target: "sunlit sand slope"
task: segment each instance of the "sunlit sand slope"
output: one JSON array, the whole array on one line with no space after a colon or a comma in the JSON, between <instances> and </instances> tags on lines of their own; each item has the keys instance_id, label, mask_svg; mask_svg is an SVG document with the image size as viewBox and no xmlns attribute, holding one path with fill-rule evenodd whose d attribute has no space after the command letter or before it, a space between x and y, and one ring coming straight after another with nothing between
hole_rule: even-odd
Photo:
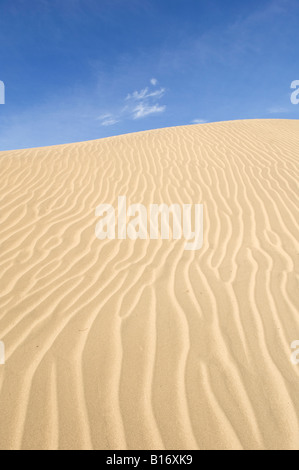
<instances>
[{"instance_id":1,"label":"sunlit sand slope","mask_svg":"<svg viewBox=\"0 0 299 470\"><path fill-rule=\"evenodd\" d=\"M0 366L0 449L299 449L299 366L291 363L291 343L299 338L298 293L299 121L264 121L260 120L211 124L160 130L70 145L0 153L0 277L0 338L6 346L6 364ZM117 205L118 196L127 196L128 203L204 204L204 243L201 251L184 251L185 241L137 240L97 240L95 207L103 203Z\"/></svg>"}]
</instances>

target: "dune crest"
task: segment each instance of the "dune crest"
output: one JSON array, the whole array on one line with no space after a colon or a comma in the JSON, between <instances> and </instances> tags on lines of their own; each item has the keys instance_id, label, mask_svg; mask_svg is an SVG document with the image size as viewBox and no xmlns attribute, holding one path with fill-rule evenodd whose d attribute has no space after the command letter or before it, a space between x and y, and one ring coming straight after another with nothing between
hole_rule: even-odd
<instances>
[{"instance_id":1,"label":"dune crest","mask_svg":"<svg viewBox=\"0 0 299 470\"><path fill-rule=\"evenodd\" d=\"M0 153L1 230L0 235L0 340L5 346L5 364L0 366L0 449L299 449L299 366L291 362L292 344L299 339L298 256L299 195L298 190L299 121L276 121L258 120L220 123L164 129L76 144ZM98 219L95 212L99 203L117 206L118 196L126 196L129 204L204 204L204 228L203 247L198 251L184 251L185 240L99 240L94 233Z\"/></svg>"}]
</instances>

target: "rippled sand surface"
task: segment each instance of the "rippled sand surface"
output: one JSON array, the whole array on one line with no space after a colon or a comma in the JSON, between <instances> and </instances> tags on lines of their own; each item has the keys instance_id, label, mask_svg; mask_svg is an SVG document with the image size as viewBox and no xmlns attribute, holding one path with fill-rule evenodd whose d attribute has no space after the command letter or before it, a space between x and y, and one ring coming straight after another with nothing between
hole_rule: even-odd
<instances>
[{"instance_id":1,"label":"rippled sand surface","mask_svg":"<svg viewBox=\"0 0 299 470\"><path fill-rule=\"evenodd\" d=\"M6 346L6 364L0 366L0 449L299 449L299 366L291 363L291 343L299 338L298 258L299 251L298 208L299 121L267 121L259 120L210 124L159 130L63 146L0 153L0 338ZM200 251L184 251L185 240L101 240L95 237L96 207L103 203L117 205L118 196L126 196L129 204L204 204L204 244Z\"/></svg>"}]
</instances>

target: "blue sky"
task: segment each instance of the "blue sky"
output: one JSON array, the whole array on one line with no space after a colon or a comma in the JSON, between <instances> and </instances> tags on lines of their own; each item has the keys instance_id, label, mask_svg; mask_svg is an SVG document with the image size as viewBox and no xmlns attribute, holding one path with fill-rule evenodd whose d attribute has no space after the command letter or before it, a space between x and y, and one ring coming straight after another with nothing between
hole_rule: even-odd
<instances>
[{"instance_id":1,"label":"blue sky","mask_svg":"<svg viewBox=\"0 0 299 470\"><path fill-rule=\"evenodd\" d=\"M0 80L5 83L6 103L0 106L0 150L34 147L87 140L156 128L235 119L274 118L299 119L299 107L290 104L291 82L299 79L298 60L299 28L299 0L252 0L248 2L235 0L0 0Z\"/></svg>"}]
</instances>

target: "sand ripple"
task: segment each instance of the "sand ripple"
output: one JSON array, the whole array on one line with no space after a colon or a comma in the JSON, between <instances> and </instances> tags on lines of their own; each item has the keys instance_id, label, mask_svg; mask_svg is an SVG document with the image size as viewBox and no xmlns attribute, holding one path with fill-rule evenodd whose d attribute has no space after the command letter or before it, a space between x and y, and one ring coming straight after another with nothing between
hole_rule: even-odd
<instances>
[{"instance_id":1,"label":"sand ripple","mask_svg":"<svg viewBox=\"0 0 299 470\"><path fill-rule=\"evenodd\" d=\"M299 121L244 121L160 130L64 146L0 153L0 277L0 339L6 344L6 365L0 367L0 449L299 449L299 367L290 362L291 343L299 338L298 268L299 200L298 183ZM129 203L204 204L205 229L203 249L196 252L184 252L185 241L99 241L95 236L95 208L102 203L117 205L118 195L126 195Z\"/></svg>"}]
</instances>

